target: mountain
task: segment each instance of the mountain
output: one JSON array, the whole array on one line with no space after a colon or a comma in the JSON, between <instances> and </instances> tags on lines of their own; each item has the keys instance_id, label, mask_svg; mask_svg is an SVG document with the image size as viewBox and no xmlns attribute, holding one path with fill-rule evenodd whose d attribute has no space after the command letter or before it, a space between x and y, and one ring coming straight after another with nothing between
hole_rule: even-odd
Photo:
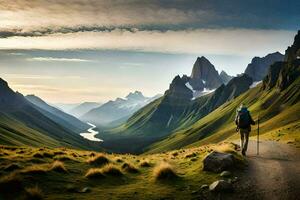
<instances>
[{"instance_id":1,"label":"mountain","mask_svg":"<svg viewBox=\"0 0 300 200\"><path fill-rule=\"evenodd\" d=\"M56 108L51 106L44 101L40 98L34 95L27 95L25 98L32 103L38 107L38 109L41 113L49 118L66 129L68 129L73 132L80 133L84 131L90 127L90 126L83 122L79 120L75 117L68 114Z\"/></svg>"},{"instance_id":2,"label":"mountain","mask_svg":"<svg viewBox=\"0 0 300 200\"><path fill-rule=\"evenodd\" d=\"M206 116L200 119L191 125L180 130L176 130L166 138L147 147L149 153L159 152L186 147L196 146L223 141L231 138L236 139L236 125L233 123L237 108L242 103L246 104L251 112L252 116L256 121L259 115L260 123L260 134L264 139L268 139L287 142L297 142L300 138L299 134L300 130L299 123L300 125L300 92L299 88L300 82L300 31L297 32L293 45L286 50L284 61L275 62L270 67L262 83L251 89L239 96L224 104ZM255 125L252 131L252 135L257 132Z\"/></svg>"},{"instance_id":3,"label":"mountain","mask_svg":"<svg viewBox=\"0 0 300 200\"><path fill-rule=\"evenodd\" d=\"M78 118L82 116L91 110L100 106L102 105L100 103L92 102L85 102L75 107L69 111L67 112L70 114Z\"/></svg>"},{"instance_id":4,"label":"mountain","mask_svg":"<svg viewBox=\"0 0 300 200\"><path fill-rule=\"evenodd\" d=\"M65 146L66 147L89 149L97 149L94 143L83 139L81 136L63 127L40 112L40 108L30 102L21 94L10 89L7 82L0 78L0 143L6 145L17 145L57 147Z\"/></svg>"},{"instance_id":5,"label":"mountain","mask_svg":"<svg viewBox=\"0 0 300 200\"><path fill-rule=\"evenodd\" d=\"M99 126L105 126L115 121L117 121L121 119L125 120L129 118L132 114L155 99L157 98L157 96L150 98L151 97L146 97L140 92L138 91L134 91L136 92L130 93L124 98L117 98L116 100L112 101L112 100L100 106L91 110L79 118L81 119L81 120L95 124Z\"/></svg>"},{"instance_id":6,"label":"mountain","mask_svg":"<svg viewBox=\"0 0 300 200\"><path fill-rule=\"evenodd\" d=\"M144 107L131 116L124 124L119 127L103 133L102 136L107 142L104 147L108 149L125 152L142 152L144 148L152 143L160 140L166 137L174 131L182 129L191 125L211 112L226 102L235 98L244 92L246 92L253 83L252 78L245 74L234 78L226 85L223 84L213 92L193 100L193 93L190 88L186 86L186 76L176 76L163 96ZM134 146L128 146L128 143L134 143Z\"/></svg>"},{"instance_id":7,"label":"mountain","mask_svg":"<svg viewBox=\"0 0 300 200\"><path fill-rule=\"evenodd\" d=\"M220 77L223 83L226 84L234 77L229 75L224 71L222 70L220 74Z\"/></svg>"},{"instance_id":8,"label":"mountain","mask_svg":"<svg viewBox=\"0 0 300 200\"><path fill-rule=\"evenodd\" d=\"M55 107L67 113L69 113L69 111L76 107L80 105L80 103L72 103L74 104L70 103L71 104L65 103L53 103L55 104L51 104L51 106Z\"/></svg>"},{"instance_id":9,"label":"mountain","mask_svg":"<svg viewBox=\"0 0 300 200\"><path fill-rule=\"evenodd\" d=\"M203 56L202 57L198 57L195 63L194 63L192 71L189 82L193 89L198 91L202 91L206 88L207 89L214 89L218 87L223 83L221 77L220 77L218 72L215 68L210 62L210 61Z\"/></svg>"},{"instance_id":10,"label":"mountain","mask_svg":"<svg viewBox=\"0 0 300 200\"><path fill-rule=\"evenodd\" d=\"M278 61L283 61L284 57L285 56L278 52L277 52L266 55L265 57L254 57L251 62L247 67L245 71L245 74L250 75L248 76L252 77L254 82L259 81L260 81L266 76L270 65Z\"/></svg>"}]
</instances>

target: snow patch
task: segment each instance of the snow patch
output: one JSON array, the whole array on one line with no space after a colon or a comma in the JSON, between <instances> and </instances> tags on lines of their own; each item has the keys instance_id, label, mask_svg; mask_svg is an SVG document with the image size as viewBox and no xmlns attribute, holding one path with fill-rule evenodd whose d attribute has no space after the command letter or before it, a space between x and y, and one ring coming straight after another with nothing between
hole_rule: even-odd
<instances>
[{"instance_id":1,"label":"snow patch","mask_svg":"<svg viewBox=\"0 0 300 200\"><path fill-rule=\"evenodd\" d=\"M187 88L189 88L192 92L196 92L195 91L192 86L191 86L189 82L188 82L185 84Z\"/></svg>"},{"instance_id":2,"label":"snow patch","mask_svg":"<svg viewBox=\"0 0 300 200\"><path fill-rule=\"evenodd\" d=\"M263 81L255 81L257 82L253 82L251 86L250 84L250 88L254 88L255 87Z\"/></svg>"},{"instance_id":3,"label":"snow patch","mask_svg":"<svg viewBox=\"0 0 300 200\"><path fill-rule=\"evenodd\" d=\"M203 88L205 89L202 91L195 91L193 94L193 98L190 100L194 100L199 97L206 95L215 91L217 89L213 89L211 90L207 88Z\"/></svg>"}]
</instances>

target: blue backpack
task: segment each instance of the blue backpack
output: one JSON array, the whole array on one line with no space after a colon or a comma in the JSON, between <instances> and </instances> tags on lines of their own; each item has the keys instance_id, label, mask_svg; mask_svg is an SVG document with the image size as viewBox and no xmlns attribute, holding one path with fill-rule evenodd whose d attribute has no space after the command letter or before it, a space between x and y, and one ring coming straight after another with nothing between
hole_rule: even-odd
<instances>
[{"instance_id":1,"label":"blue backpack","mask_svg":"<svg viewBox=\"0 0 300 200\"><path fill-rule=\"evenodd\" d=\"M239 112L238 110L237 126L240 128L247 128L249 127L251 123L249 113L250 112L246 109L248 108L242 108Z\"/></svg>"}]
</instances>

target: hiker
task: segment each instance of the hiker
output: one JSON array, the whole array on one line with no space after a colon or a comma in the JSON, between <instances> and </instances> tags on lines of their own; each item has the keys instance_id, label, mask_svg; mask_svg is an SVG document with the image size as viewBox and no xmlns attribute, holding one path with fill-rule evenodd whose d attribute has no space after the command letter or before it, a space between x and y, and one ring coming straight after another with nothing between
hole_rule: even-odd
<instances>
[{"instance_id":1,"label":"hiker","mask_svg":"<svg viewBox=\"0 0 300 200\"><path fill-rule=\"evenodd\" d=\"M240 108L237 111L235 122L237 126L237 132L240 132L241 140L240 147L241 145L242 155L244 155L245 157L247 149L248 145L249 136L251 129L251 125L255 125L255 123L250 114L250 113L247 108L244 104L241 104Z\"/></svg>"}]
</instances>

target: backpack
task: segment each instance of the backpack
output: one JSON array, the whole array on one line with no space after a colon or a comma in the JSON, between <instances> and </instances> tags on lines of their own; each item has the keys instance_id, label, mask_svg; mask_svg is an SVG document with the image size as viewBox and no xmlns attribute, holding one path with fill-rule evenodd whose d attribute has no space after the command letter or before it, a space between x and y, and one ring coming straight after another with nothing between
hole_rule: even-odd
<instances>
[{"instance_id":1,"label":"backpack","mask_svg":"<svg viewBox=\"0 0 300 200\"><path fill-rule=\"evenodd\" d=\"M240 128L248 128L250 125L251 124L249 114L247 110L240 110L242 111L238 111L237 122L237 126Z\"/></svg>"}]
</instances>

